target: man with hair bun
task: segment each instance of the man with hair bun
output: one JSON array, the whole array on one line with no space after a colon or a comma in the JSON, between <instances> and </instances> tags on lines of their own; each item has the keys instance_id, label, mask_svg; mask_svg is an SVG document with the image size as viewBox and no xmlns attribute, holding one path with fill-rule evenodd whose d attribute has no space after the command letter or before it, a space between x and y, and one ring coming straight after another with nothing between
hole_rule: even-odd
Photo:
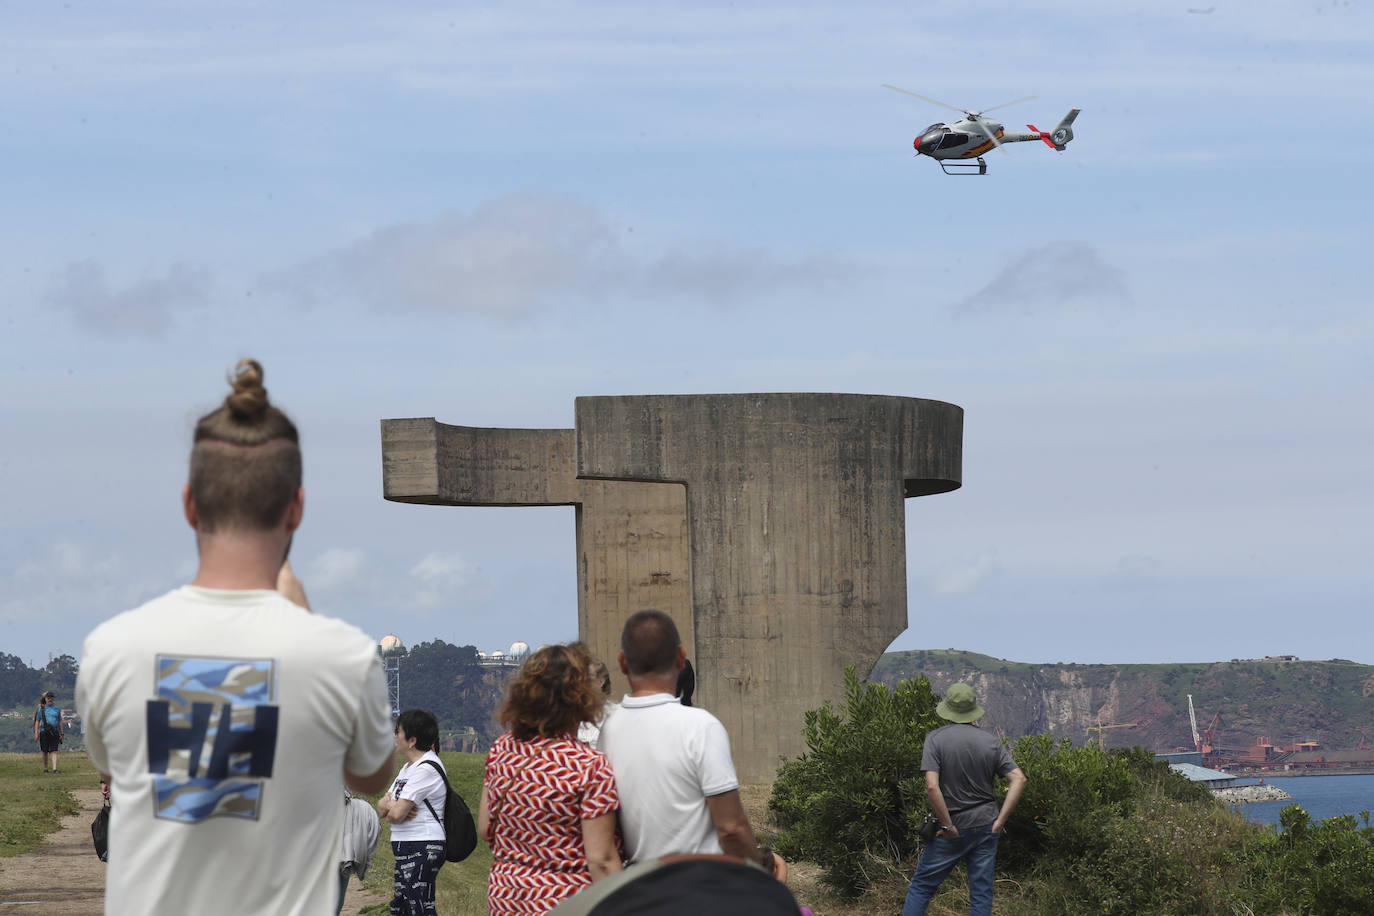
<instances>
[{"instance_id":1,"label":"man with hair bun","mask_svg":"<svg viewBox=\"0 0 1374 916\"><path fill-rule=\"evenodd\" d=\"M758 863L785 882L787 864L770 850L758 846L740 799L728 736L722 724L706 710L683 705L675 691L687 658L674 621L660 610L642 610L632 615L624 625L618 661L632 688L617 712L603 723L598 746L612 764L621 806L620 822L628 860L636 863L675 853L727 854Z\"/></svg>"},{"instance_id":2,"label":"man with hair bun","mask_svg":"<svg viewBox=\"0 0 1374 916\"><path fill-rule=\"evenodd\" d=\"M268 400L261 364L245 359L237 365L226 402L197 422L182 501L185 518L195 533L200 565L192 582L97 626L83 644L76 703L85 720L88 753L113 797L104 911L109 914L162 913L271 914L279 916L330 916L336 910L343 811L338 801L345 787L369 795L389 785L394 745L384 673L373 640L350 623L312 614L286 558L304 510L299 439L295 424Z\"/></svg>"}]
</instances>

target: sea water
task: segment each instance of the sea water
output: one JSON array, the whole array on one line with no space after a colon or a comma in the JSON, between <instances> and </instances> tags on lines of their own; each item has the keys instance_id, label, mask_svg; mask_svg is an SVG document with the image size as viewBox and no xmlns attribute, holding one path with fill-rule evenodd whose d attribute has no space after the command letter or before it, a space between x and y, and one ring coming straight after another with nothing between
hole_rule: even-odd
<instances>
[{"instance_id":1,"label":"sea water","mask_svg":"<svg viewBox=\"0 0 1374 916\"><path fill-rule=\"evenodd\" d=\"M1285 806L1299 804L1316 820L1342 815L1359 816L1362 811L1369 811L1374 816L1374 775L1331 775L1265 778L1265 784L1282 789L1292 796L1291 800L1259 802L1235 806L1247 819L1257 823L1278 825L1280 813ZM1248 784L1254 784L1259 780L1244 780Z\"/></svg>"}]
</instances>

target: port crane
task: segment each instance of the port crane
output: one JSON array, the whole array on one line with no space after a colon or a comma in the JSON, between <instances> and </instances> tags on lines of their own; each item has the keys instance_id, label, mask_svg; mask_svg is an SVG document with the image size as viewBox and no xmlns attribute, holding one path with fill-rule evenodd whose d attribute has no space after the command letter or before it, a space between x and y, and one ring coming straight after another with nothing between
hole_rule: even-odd
<instances>
[{"instance_id":1,"label":"port crane","mask_svg":"<svg viewBox=\"0 0 1374 916\"><path fill-rule=\"evenodd\" d=\"M1191 731L1195 749L1202 757L1203 766L1215 765L1220 754L1220 749L1217 744L1217 736L1224 723L1219 709L1214 715L1208 727L1200 734L1192 696L1189 693L1188 697L1188 708Z\"/></svg>"},{"instance_id":2,"label":"port crane","mask_svg":"<svg viewBox=\"0 0 1374 916\"><path fill-rule=\"evenodd\" d=\"M1191 727L1191 732L1195 748L1198 753L1202 753L1202 740L1198 730L1192 695L1188 693L1188 709Z\"/></svg>"},{"instance_id":3,"label":"port crane","mask_svg":"<svg viewBox=\"0 0 1374 916\"><path fill-rule=\"evenodd\" d=\"M1108 729L1121 728L1134 728L1139 727L1142 723L1137 723L1103 724L1100 712L1096 725L1085 726L1085 730L1090 732L1097 731L1097 738L1100 750L1104 749L1104 731Z\"/></svg>"}]
</instances>

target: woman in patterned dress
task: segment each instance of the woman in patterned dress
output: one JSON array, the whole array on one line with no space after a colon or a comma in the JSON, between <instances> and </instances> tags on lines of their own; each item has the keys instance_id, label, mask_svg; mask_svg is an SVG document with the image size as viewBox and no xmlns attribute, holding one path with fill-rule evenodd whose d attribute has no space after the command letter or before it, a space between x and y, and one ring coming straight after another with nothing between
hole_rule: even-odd
<instances>
[{"instance_id":1,"label":"woman in patterned dress","mask_svg":"<svg viewBox=\"0 0 1374 916\"><path fill-rule=\"evenodd\" d=\"M621 863L615 841L616 812L619 806L613 774L605 756L575 738L581 722L593 721L602 711L602 696L588 674L592 660L582 644L546 646L531 655L511 683L498 717L508 731L497 740L487 759L478 826L494 853L488 895L491 916L542 914L592 882L621 870Z\"/></svg>"}]
</instances>

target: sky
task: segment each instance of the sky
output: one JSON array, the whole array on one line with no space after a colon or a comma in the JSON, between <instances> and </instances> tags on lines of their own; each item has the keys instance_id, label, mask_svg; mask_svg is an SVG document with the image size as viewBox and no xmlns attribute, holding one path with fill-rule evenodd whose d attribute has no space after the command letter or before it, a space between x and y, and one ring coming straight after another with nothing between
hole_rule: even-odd
<instances>
[{"instance_id":1,"label":"sky","mask_svg":"<svg viewBox=\"0 0 1374 916\"><path fill-rule=\"evenodd\" d=\"M568 428L576 395L782 391L850 392L943 399L965 408L964 488L906 502L909 627L892 649L955 647L1020 661L1099 663L1205 661L1282 654L1372 662L1374 395L1368 95L1374 80L1374 14L1363 0L1276 2L885 4L261 2L0 3L0 649L38 665L79 647L96 623L192 578L196 549L178 506L194 420L226 395L225 374L241 356L261 360L270 394L301 427L308 509L292 557L316 608L411 644L436 638L489 650L576 637L573 508L421 508L382 500L379 419L419 416L466 426ZM1032 94L1036 99L995 112L1009 130L1052 127L1072 106L1083 109L1066 152L1027 142L988 155L986 177L948 177L910 145L925 126L954 114L881 87L884 82L975 111Z\"/></svg>"}]
</instances>

